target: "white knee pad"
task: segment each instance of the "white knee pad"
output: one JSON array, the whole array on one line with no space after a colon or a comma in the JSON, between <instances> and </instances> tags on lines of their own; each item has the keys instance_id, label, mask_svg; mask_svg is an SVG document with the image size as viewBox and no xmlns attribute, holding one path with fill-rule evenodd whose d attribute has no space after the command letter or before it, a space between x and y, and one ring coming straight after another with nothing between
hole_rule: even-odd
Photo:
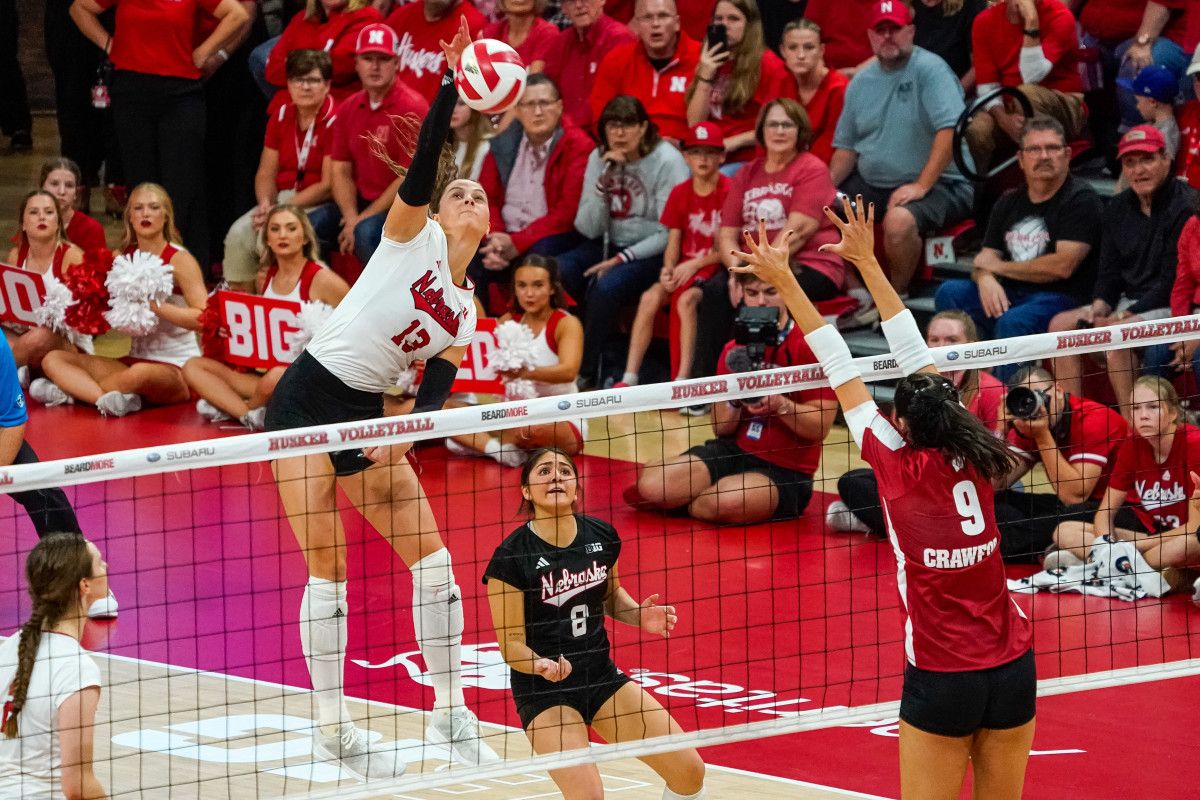
<instances>
[{"instance_id":1,"label":"white knee pad","mask_svg":"<svg viewBox=\"0 0 1200 800\"><path fill-rule=\"evenodd\" d=\"M413 610L417 639L422 644L460 644L465 625L460 590L455 583L449 551L443 548L415 563L411 568L413 580Z\"/></svg>"},{"instance_id":2,"label":"white knee pad","mask_svg":"<svg viewBox=\"0 0 1200 800\"><path fill-rule=\"evenodd\" d=\"M663 793L663 800L703 800L707 797L706 788L702 786L698 792L690 795L681 795L676 793L665 787Z\"/></svg>"}]
</instances>

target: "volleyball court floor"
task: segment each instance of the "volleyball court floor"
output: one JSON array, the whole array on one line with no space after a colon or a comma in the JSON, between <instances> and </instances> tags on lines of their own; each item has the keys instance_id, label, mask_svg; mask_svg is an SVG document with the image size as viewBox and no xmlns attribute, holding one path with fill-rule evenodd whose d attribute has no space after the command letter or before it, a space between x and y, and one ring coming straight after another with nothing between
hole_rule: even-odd
<instances>
[{"instance_id":1,"label":"volleyball court floor","mask_svg":"<svg viewBox=\"0 0 1200 800\"><path fill-rule=\"evenodd\" d=\"M234 797L287 795L338 787L339 769L310 762L311 718L296 619L305 573L265 463L81 485L69 489L84 528L103 548L123 611L117 623L90 624L85 641L106 672L97 744L100 778L115 796ZM804 520L716 530L683 518L635 512L621 498L638 469L633 461L590 455L580 459L584 511L608 517L622 534L621 575L634 598L657 592L680 611L680 624L670 641L650 640L623 626L611 626L617 664L656 695L688 730L790 717L813 710L898 700L903 659L891 547L864 537L823 534L820 512L832 496L818 492ZM1034 622L1040 679L1089 674L1110 686L1043 697L1025 797L1194 798L1200 795L1200 761L1194 736L1200 660L1200 614L1186 595L1128 603L1076 595L1016 597ZM518 472L484 459L449 460L441 446L420 449L421 478L454 559L466 611L464 645L468 702L485 722L494 748L510 758L530 754L507 692L480 575L496 544L520 522ZM420 743L432 691L420 682L421 662L413 640L409 573L386 545L347 513L351 621L346 678L353 713L384 737L402 739L412 746L410 771L444 768L447 754ZM826 798L899 796L895 718L705 748L712 797ZM91 410L36 408L29 437L44 459L230 434L176 409L149 411L131 419L98 421ZM418 799L454 796L510 799L558 796L544 772L390 795ZM632 799L660 797L661 784L649 770L628 759L601 765L609 794ZM8 506L18 532L0 554L1 575L16 575L34 536L25 516ZM0 630L14 629L29 611L23 592L0 591ZM1130 675L1133 667L1174 663L1173 678Z\"/></svg>"}]
</instances>

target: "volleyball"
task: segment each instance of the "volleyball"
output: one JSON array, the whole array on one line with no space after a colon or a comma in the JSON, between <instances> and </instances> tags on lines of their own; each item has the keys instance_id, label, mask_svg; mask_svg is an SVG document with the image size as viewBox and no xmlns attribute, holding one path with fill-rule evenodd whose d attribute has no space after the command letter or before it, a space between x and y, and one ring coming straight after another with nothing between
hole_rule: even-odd
<instances>
[{"instance_id":1,"label":"volleyball","mask_svg":"<svg viewBox=\"0 0 1200 800\"><path fill-rule=\"evenodd\" d=\"M463 52L456 67L455 80L456 88L463 102L471 108L486 114L498 114L505 111L518 101L524 91L527 75L526 67L515 50L503 42L493 39L482 39L472 43Z\"/></svg>"}]
</instances>

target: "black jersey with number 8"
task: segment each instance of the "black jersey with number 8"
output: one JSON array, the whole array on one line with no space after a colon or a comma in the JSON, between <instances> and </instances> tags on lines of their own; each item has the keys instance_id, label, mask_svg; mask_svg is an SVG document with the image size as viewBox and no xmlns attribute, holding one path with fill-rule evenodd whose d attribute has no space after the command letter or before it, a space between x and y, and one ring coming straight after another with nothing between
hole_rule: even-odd
<instances>
[{"instance_id":1,"label":"black jersey with number 8","mask_svg":"<svg viewBox=\"0 0 1200 800\"><path fill-rule=\"evenodd\" d=\"M608 579L618 559L621 543L616 530L608 523L593 517L577 515L577 535L570 545L561 548L548 544L526 524L513 531L497 548L484 574L483 583L495 578L523 592L527 645L541 657L609 655L609 641L606 632L604 602L608 593Z\"/></svg>"}]
</instances>

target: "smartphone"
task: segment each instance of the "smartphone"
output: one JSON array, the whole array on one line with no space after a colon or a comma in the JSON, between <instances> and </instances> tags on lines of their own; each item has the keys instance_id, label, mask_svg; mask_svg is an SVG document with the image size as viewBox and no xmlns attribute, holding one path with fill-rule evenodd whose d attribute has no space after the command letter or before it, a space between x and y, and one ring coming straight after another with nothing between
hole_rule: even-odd
<instances>
[{"instance_id":1,"label":"smartphone","mask_svg":"<svg viewBox=\"0 0 1200 800\"><path fill-rule=\"evenodd\" d=\"M706 42L709 49L711 49L715 46L722 50L728 50L727 31L725 24L716 23L708 25L706 31Z\"/></svg>"}]
</instances>

